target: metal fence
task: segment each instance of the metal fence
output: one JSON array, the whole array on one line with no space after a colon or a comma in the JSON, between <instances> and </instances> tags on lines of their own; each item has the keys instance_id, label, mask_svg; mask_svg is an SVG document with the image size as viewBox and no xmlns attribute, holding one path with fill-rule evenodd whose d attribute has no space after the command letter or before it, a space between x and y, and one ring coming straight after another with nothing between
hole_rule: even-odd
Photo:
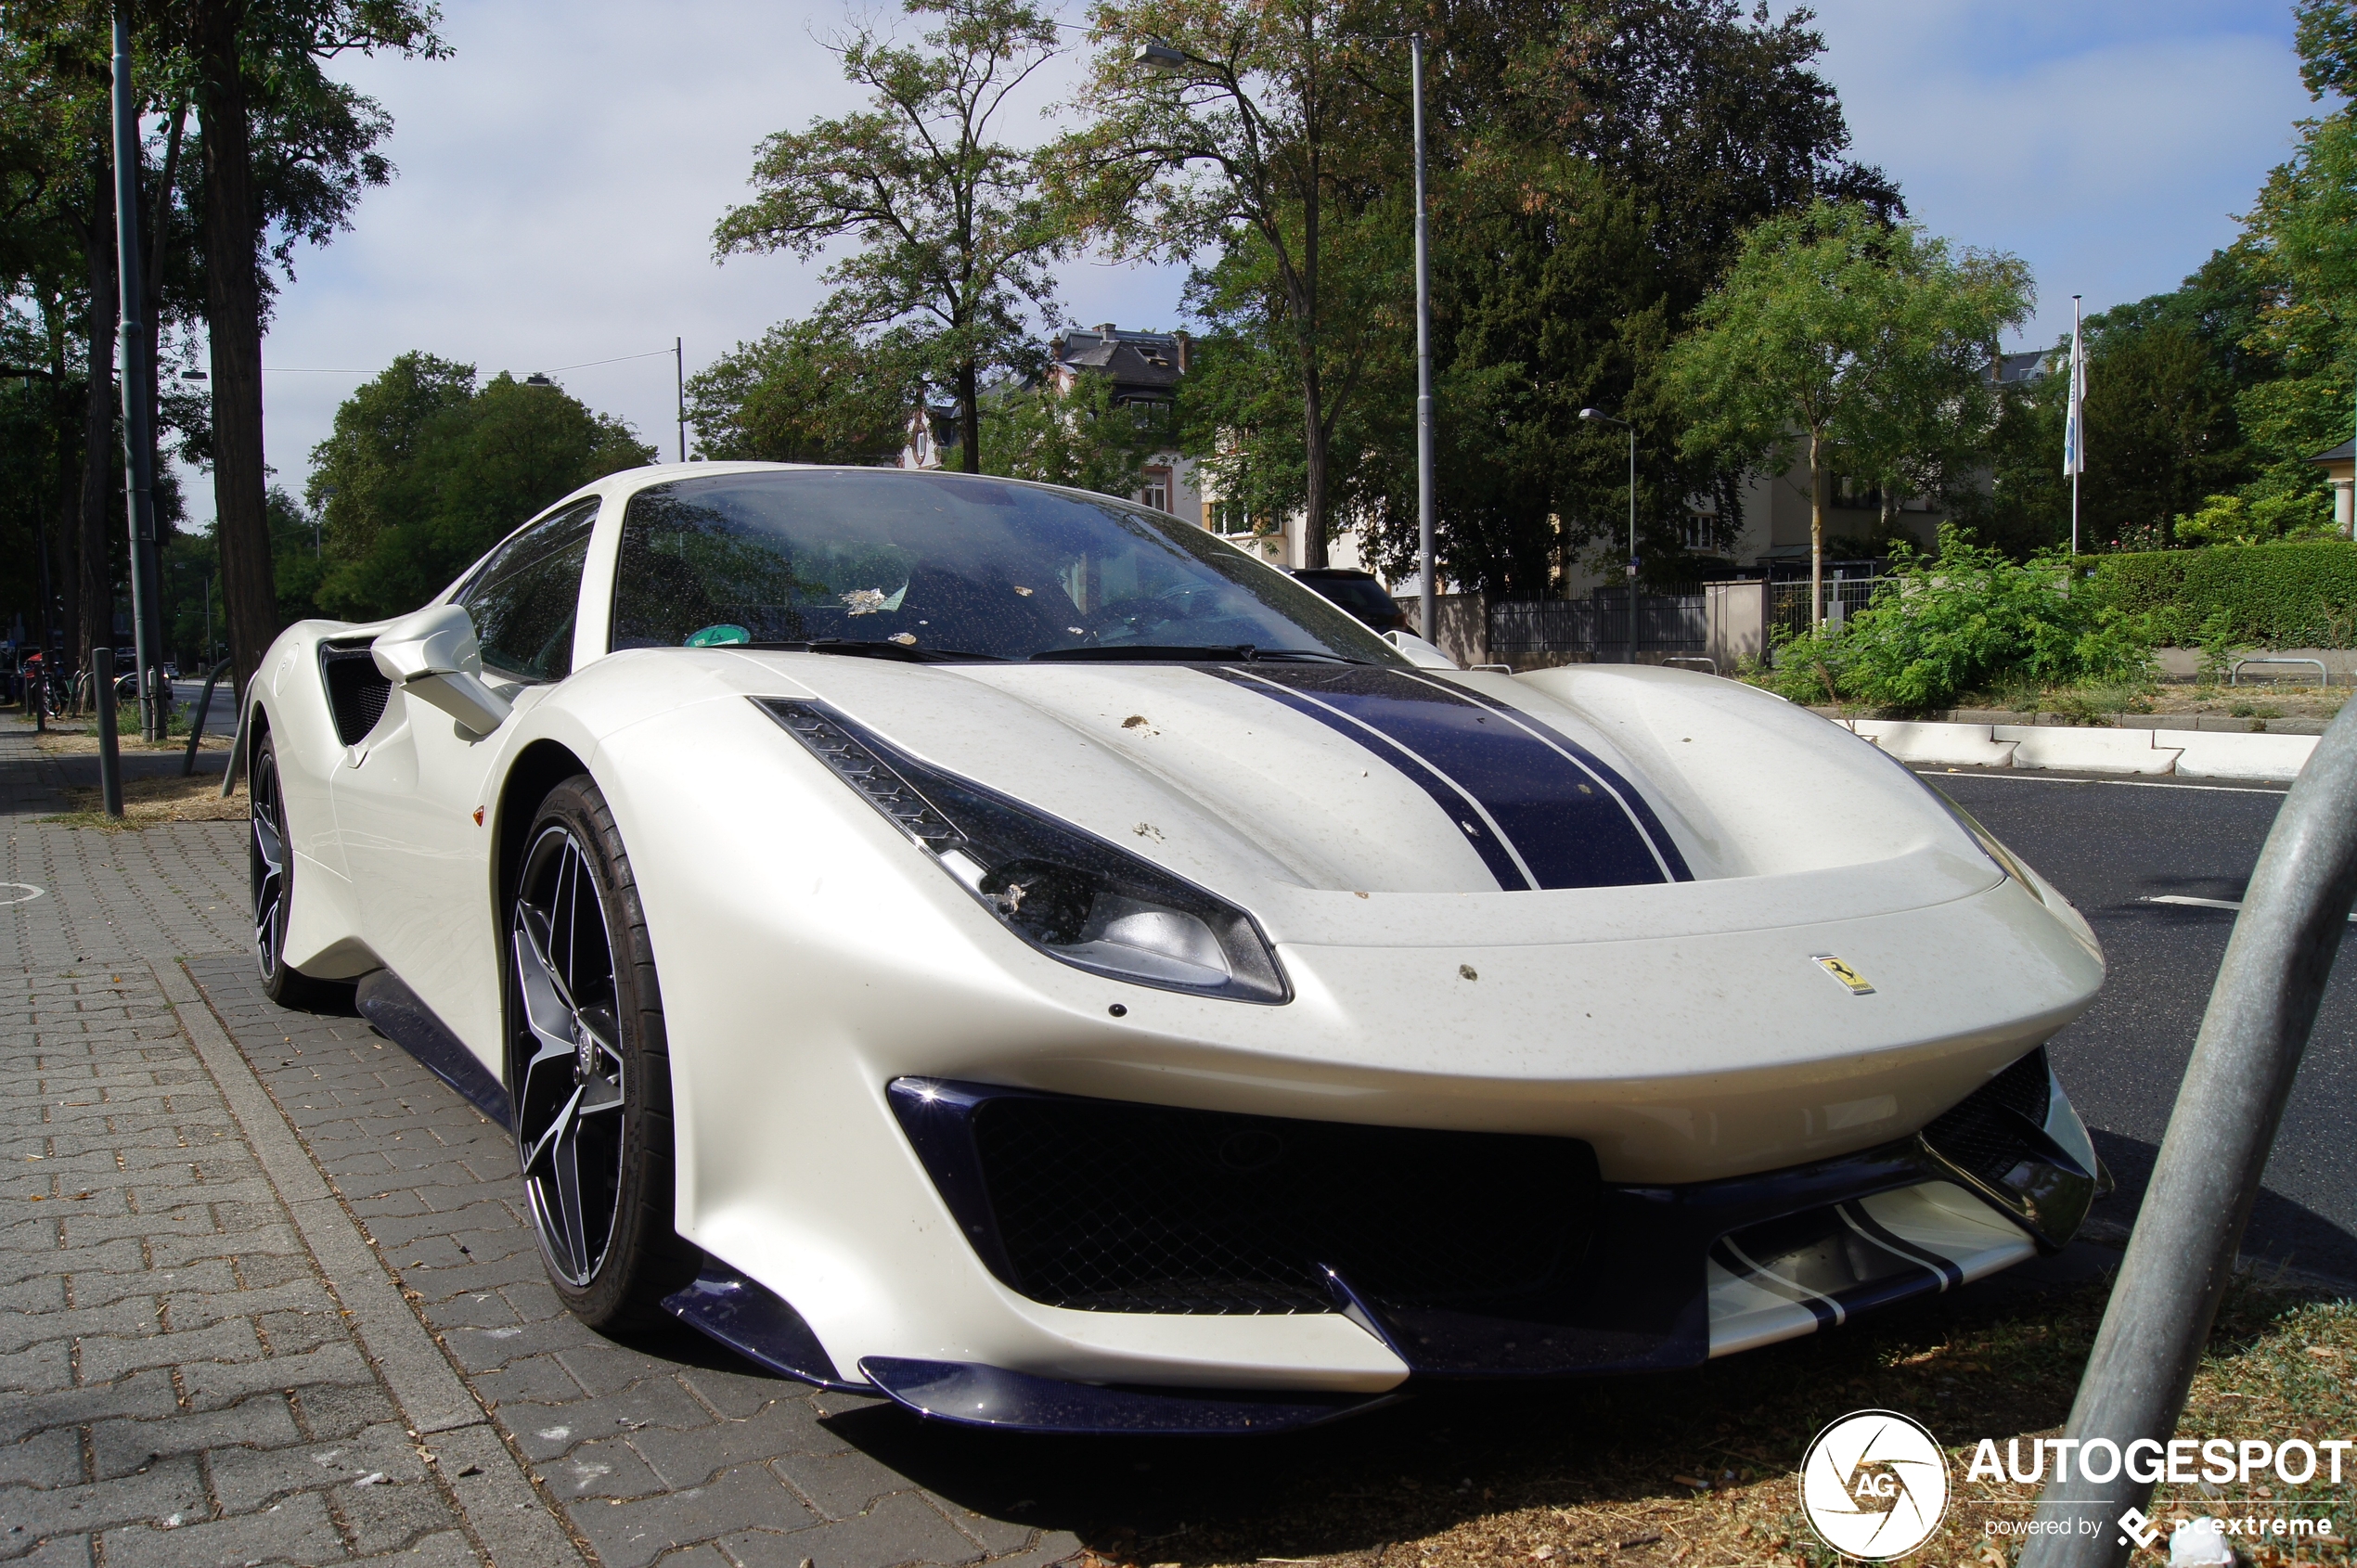
<instances>
[{"instance_id":1,"label":"metal fence","mask_svg":"<svg viewBox=\"0 0 2357 1568\"><path fill-rule=\"evenodd\" d=\"M1588 598L1492 602L1488 611L1488 648L1493 658L1509 659L1517 654L1582 653L1601 662L1629 659L1632 596L1625 590L1599 590ZM1706 598L1698 595L1634 595L1635 647L1638 654L1701 652L1707 640Z\"/></svg>"},{"instance_id":2,"label":"metal fence","mask_svg":"<svg viewBox=\"0 0 2357 1568\"><path fill-rule=\"evenodd\" d=\"M1838 626L1868 605L1877 588L1887 579L1876 572L1849 570L1828 573L1823 582L1824 598L1821 612L1830 626ZM1771 636L1797 636L1808 630L1812 618L1810 611L1810 583L1805 576L1795 580L1772 582L1773 603L1770 611Z\"/></svg>"}]
</instances>

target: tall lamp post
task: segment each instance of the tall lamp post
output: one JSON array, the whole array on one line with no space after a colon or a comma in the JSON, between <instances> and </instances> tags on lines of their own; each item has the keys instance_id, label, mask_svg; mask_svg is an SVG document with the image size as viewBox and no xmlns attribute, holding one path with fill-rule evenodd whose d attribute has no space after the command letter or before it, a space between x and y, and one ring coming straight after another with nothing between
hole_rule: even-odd
<instances>
[{"instance_id":1,"label":"tall lamp post","mask_svg":"<svg viewBox=\"0 0 2357 1568\"><path fill-rule=\"evenodd\" d=\"M140 314L144 306L138 223L141 205L136 101L133 92L130 34L125 9L119 0L113 16L112 119L120 307L121 377L130 536L132 615L143 739L161 739L165 726L164 707L156 687L161 631L152 493L154 445L147 387L147 351ZM109 691L93 694L111 713L114 695Z\"/></svg>"},{"instance_id":2,"label":"tall lamp post","mask_svg":"<svg viewBox=\"0 0 2357 1568\"><path fill-rule=\"evenodd\" d=\"M1633 424L1606 415L1596 407L1580 409L1578 417L1582 421L1617 426L1628 431L1628 501L1629 555L1626 571L1629 588L1628 647L1629 662L1636 662L1637 640L1637 581L1640 564L1637 543L1636 503L1636 437Z\"/></svg>"},{"instance_id":3,"label":"tall lamp post","mask_svg":"<svg viewBox=\"0 0 2357 1568\"><path fill-rule=\"evenodd\" d=\"M1420 36L1410 35L1415 210L1414 247L1416 295L1418 385L1417 409L1419 619L1419 636L1430 643L1436 633L1436 582L1434 554L1434 406L1431 389L1430 317L1423 47ZM1186 52L1160 39L1147 39L1133 54L1134 64L1165 73L1181 71L1195 61Z\"/></svg>"}]
</instances>

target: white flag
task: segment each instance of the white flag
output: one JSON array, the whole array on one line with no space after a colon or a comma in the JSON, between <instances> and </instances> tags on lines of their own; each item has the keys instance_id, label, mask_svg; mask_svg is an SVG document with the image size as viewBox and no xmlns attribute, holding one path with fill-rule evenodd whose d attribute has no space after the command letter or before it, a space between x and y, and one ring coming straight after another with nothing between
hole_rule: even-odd
<instances>
[{"instance_id":1,"label":"white flag","mask_svg":"<svg viewBox=\"0 0 2357 1568\"><path fill-rule=\"evenodd\" d=\"M2086 467L2084 405L2086 392L2087 367L2076 305L2068 372L2067 405L2064 440L2063 473L2067 476L2082 475Z\"/></svg>"}]
</instances>

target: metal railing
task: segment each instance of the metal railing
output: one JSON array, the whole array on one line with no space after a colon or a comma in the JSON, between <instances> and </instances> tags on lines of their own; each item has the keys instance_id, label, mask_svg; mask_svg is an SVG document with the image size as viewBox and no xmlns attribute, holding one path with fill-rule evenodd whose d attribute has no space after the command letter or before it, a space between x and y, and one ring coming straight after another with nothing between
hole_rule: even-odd
<instances>
[{"instance_id":1,"label":"metal railing","mask_svg":"<svg viewBox=\"0 0 2357 1568\"><path fill-rule=\"evenodd\" d=\"M2318 672L2318 687L2329 687L2329 674L2323 661L2306 657L2251 657L2235 660L2229 674L2228 685L2238 685L2240 673L2245 667L2252 665L2310 665Z\"/></svg>"},{"instance_id":2,"label":"metal railing","mask_svg":"<svg viewBox=\"0 0 2357 1568\"><path fill-rule=\"evenodd\" d=\"M1493 602L1488 610L1488 648L1493 654L1584 653L1599 661L1627 660L1630 647L1632 596L1625 590L1603 589L1585 598ZM1633 596L1635 647L1637 653L1699 652L1707 643L1707 600L1704 595L1640 595Z\"/></svg>"},{"instance_id":3,"label":"metal railing","mask_svg":"<svg viewBox=\"0 0 2357 1568\"><path fill-rule=\"evenodd\" d=\"M1823 580L1824 601L1821 611L1829 627L1837 627L1870 603L1874 593L1888 578L1874 572L1858 573L1848 570L1828 576ZM1796 580L1776 581L1770 585L1774 598L1771 610L1771 634L1798 636L1808 630L1811 623L1810 581L1805 577Z\"/></svg>"},{"instance_id":4,"label":"metal railing","mask_svg":"<svg viewBox=\"0 0 2357 1568\"><path fill-rule=\"evenodd\" d=\"M2080 1455L2106 1448L2110 1474L2099 1478L2083 1461L2070 1481L2051 1484L2037 1510L2041 1528L2023 1549L2019 1568L2117 1568L2130 1558L2132 1537L2151 1538L2146 1509L2158 1475L2151 1461L2172 1438L2233 1267L2357 891L2357 702L2334 719L2279 809L2243 901L2101 1326L2065 1431Z\"/></svg>"}]
</instances>

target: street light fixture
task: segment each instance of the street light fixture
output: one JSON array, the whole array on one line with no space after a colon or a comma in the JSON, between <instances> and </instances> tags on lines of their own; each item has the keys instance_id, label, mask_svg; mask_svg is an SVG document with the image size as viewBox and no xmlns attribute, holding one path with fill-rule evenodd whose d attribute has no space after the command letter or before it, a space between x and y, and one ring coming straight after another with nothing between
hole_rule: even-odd
<instances>
[{"instance_id":1,"label":"street light fixture","mask_svg":"<svg viewBox=\"0 0 2357 1568\"><path fill-rule=\"evenodd\" d=\"M1420 584L1419 636L1431 643L1436 634L1436 585L1434 550L1434 409L1431 386L1430 315L1423 46L1420 36L1408 36L1410 54L1415 212L1414 245L1417 305L1418 560ZM1148 38L1131 57L1137 65L1166 72L1185 69L1192 59L1184 51L1160 39Z\"/></svg>"},{"instance_id":2,"label":"street light fixture","mask_svg":"<svg viewBox=\"0 0 2357 1568\"><path fill-rule=\"evenodd\" d=\"M1632 423L1608 416L1595 407L1584 407L1578 413L1579 420L1617 426L1628 431L1628 481L1629 557L1626 570L1629 593L1629 657L1632 665L1636 661L1637 629L1637 580L1640 564L1637 546L1635 456L1637 436Z\"/></svg>"},{"instance_id":3,"label":"street light fixture","mask_svg":"<svg viewBox=\"0 0 2357 1568\"><path fill-rule=\"evenodd\" d=\"M522 384L534 387L552 388L555 384L551 379L545 374L538 372L535 372L526 378Z\"/></svg>"}]
</instances>

